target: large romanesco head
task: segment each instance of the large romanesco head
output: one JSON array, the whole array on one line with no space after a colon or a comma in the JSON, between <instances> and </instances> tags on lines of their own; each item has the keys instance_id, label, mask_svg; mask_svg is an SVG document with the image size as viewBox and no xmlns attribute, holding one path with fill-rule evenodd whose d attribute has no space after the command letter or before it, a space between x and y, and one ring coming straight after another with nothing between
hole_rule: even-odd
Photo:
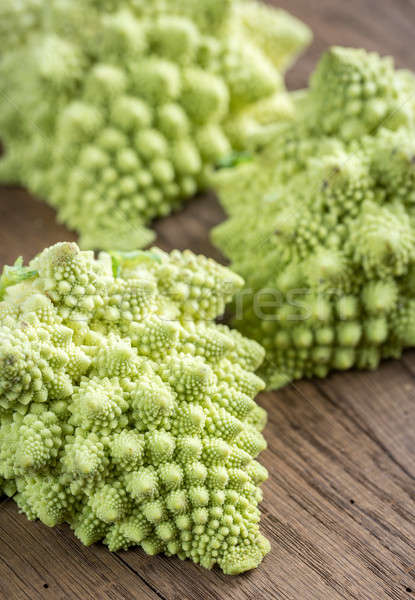
<instances>
[{"instance_id":1,"label":"large romanesco head","mask_svg":"<svg viewBox=\"0 0 415 600\"><path fill-rule=\"evenodd\" d=\"M213 321L242 284L241 278L211 260L187 251L167 254L157 248L147 252L93 256L92 252L81 252L75 243L60 243L43 251L26 269L19 263L6 270L0 284L4 299L0 304L0 482L30 519L40 518L48 527L66 521L85 545L102 540L113 551L139 544L148 554L164 553L190 559L210 569L216 562L225 573L234 574L256 567L270 548L267 540L258 532L260 486L268 473L255 459L266 444L260 432L265 423L265 413L252 399L265 385L254 373L264 356L260 345Z\"/></svg>"},{"instance_id":2,"label":"large romanesco head","mask_svg":"<svg viewBox=\"0 0 415 600\"><path fill-rule=\"evenodd\" d=\"M391 59L349 48L333 48L324 55L311 79L310 89L295 96L300 110L293 126L281 126L274 139L255 160L231 170L218 172L217 183L222 202L231 217L213 233L214 240L231 260L233 268L245 278L247 286L237 304L236 324L242 332L262 342L268 354L262 372L271 388L305 376L325 376L331 369L375 368L382 357L398 357L403 348L415 344L415 79L409 72L394 70Z\"/></svg>"},{"instance_id":3,"label":"large romanesco head","mask_svg":"<svg viewBox=\"0 0 415 600\"><path fill-rule=\"evenodd\" d=\"M290 116L293 109L284 91L280 71L310 39L309 30L290 15L246 0L176 0L101 2L78 0L4 0L0 9L0 33L4 24L7 50L0 59L0 135L6 147L6 154L0 165L0 180L24 184L33 193L44 198L57 209L59 220L80 233L80 247L128 250L145 245L155 237L145 226L153 218L167 215L204 186L214 165L248 143L250 135L265 126L267 121Z\"/></svg>"}]
</instances>

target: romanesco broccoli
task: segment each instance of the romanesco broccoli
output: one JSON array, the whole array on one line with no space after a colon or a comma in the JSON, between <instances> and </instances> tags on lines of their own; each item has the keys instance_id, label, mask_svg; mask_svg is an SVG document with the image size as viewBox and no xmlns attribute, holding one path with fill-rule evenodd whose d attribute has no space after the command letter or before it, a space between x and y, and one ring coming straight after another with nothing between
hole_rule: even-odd
<instances>
[{"instance_id":1,"label":"romanesco broccoli","mask_svg":"<svg viewBox=\"0 0 415 600\"><path fill-rule=\"evenodd\" d=\"M260 345L213 321L242 284L241 278L211 260L187 251L167 254L157 248L149 252L93 256L93 252L81 252L75 243L60 243L45 250L29 264L30 279L22 266L5 288L4 301L0 303L0 481L4 491L12 496L29 519L38 518L49 527L66 521L86 546L102 539L113 552L138 544L149 554L164 553L190 559L210 569L216 562L227 574L236 574L257 566L269 549L269 542L258 532L260 486L268 472L254 459L266 446L261 430L265 423L265 412L252 399L265 385L254 373L264 356Z\"/></svg>"},{"instance_id":2,"label":"romanesco broccoli","mask_svg":"<svg viewBox=\"0 0 415 600\"><path fill-rule=\"evenodd\" d=\"M280 125L279 132L254 161L217 173L216 181L223 204L231 218L214 230L213 239L231 260L233 268L246 279L247 288L239 299L235 324L243 333L261 341L268 354L262 373L269 387L274 388L301 377L324 376L332 369L375 368L383 357L399 357L403 348L415 345L415 176L414 77L408 72L394 70L392 60L362 50L334 47L324 55L311 79L309 91L294 94L300 110L293 126Z\"/></svg>"},{"instance_id":3,"label":"romanesco broccoli","mask_svg":"<svg viewBox=\"0 0 415 600\"><path fill-rule=\"evenodd\" d=\"M147 245L155 235L144 226L152 219L168 214L205 185L212 168L217 161L244 146L252 133L264 128L267 121L290 117L292 107L284 90L280 71L309 40L310 32L305 26L285 13L245 0L126 0L101 3L94 0L3 0L0 10L0 32L5 24L3 44L7 49L0 61L0 135L6 147L6 154L0 165L0 180L26 185L32 193L44 198L57 209L59 221L80 232L80 247L128 250Z\"/></svg>"}]
</instances>

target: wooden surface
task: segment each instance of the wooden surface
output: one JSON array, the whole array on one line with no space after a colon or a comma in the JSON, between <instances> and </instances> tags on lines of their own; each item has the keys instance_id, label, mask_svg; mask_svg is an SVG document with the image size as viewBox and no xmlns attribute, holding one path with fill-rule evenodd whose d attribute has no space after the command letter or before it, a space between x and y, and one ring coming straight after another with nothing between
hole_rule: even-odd
<instances>
[{"instance_id":1,"label":"wooden surface","mask_svg":"<svg viewBox=\"0 0 415 600\"><path fill-rule=\"evenodd\" d=\"M18 514L12 500L0 503L0 599L102 599L223 600L228 599L282 600L407 600L415 597L415 352L409 352L401 362L387 362L375 373L346 373L318 382L299 382L276 393L263 394L259 401L270 413L266 431L269 447L261 457L271 476L264 487L262 530L272 542L272 551L258 570L233 579L175 559L148 557L140 550L111 554L100 545L85 549L64 525L51 530ZM313 0L280 0L279 5L290 10L314 28L315 44L288 75L290 88L303 87L321 51L332 43L357 46L395 55L397 65L415 69L414 37L415 3L409 0ZM11 261L21 254L27 258L53 242L76 237L55 223L53 211L18 189L2 188L0 192L0 264ZM219 258L207 239L209 229L224 217L213 196L197 199L181 213L157 225L160 245L166 249L186 247Z\"/></svg>"}]
</instances>

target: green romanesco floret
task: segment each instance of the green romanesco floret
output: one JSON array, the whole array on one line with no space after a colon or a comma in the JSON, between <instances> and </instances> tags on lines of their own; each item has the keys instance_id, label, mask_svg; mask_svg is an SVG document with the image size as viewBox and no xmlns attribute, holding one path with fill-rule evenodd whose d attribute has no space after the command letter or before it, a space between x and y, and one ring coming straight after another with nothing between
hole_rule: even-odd
<instances>
[{"instance_id":1,"label":"green romanesco floret","mask_svg":"<svg viewBox=\"0 0 415 600\"><path fill-rule=\"evenodd\" d=\"M187 251L168 254L156 248L147 252L101 254L98 259L73 243L58 243L34 258L27 269L33 276L10 282L0 303L0 484L4 492L12 496L29 519L39 519L49 527L66 521L86 546L102 539L113 552L139 544L148 554L164 553L190 559L210 569L216 563L225 573L235 574L258 566L270 546L259 530L261 486L268 473L255 459L266 446L262 433L266 414L253 399L265 385L254 373L265 355L260 345L214 322L243 283L241 278L212 260Z\"/></svg>"},{"instance_id":2,"label":"green romanesco floret","mask_svg":"<svg viewBox=\"0 0 415 600\"><path fill-rule=\"evenodd\" d=\"M309 41L310 31L293 17L247 0L160 0L149 2L130 0L103 3L82 0L7 0L0 10L0 33L6 25L7 50L0 59L0 135L7 151L0 165L0 180L24 184L33 193L46 199L57 211L59 220L80 233L80 246L86 248L130 250L148 244L155 236L146 226L151 220L168 214L205 186L216 163L247 145L252 135L267 128L268 123L289 118L294 111L283 86L281 70Z\"/></svg>"},{"instance_id":3,"label":"green romanesco floret","mask_svg":"<svg viewBox=\"0 0 415 600\"><path fill-rule=\"evenodd\" d=\"M305 376L326 376L332 369L375 368L383 357L399 357L403 348L415 345L415 278L415 113L414 106L415 78L407 72L394 70L392 60L363 50L334 47L324 55L312 76L308 91L294 94L299 113L291 126L280 125L278 132L253 161L217 173L216 182L222 202L230 218L213 232L214 241L231 260L233 269L246 279L246 288L237 297L235 323L243 334L262 341L267 353L262 373L270 389Z\"/></svg>"}]
</instances>

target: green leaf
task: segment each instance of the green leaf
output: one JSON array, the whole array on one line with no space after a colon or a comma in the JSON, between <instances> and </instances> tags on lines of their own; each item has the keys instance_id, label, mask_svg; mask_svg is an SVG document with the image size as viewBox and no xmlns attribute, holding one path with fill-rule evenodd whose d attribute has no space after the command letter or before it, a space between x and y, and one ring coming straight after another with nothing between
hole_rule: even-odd
<instances>
[{"instance_id":1,"label":"green leaf","mask_svg":"<svg viewBox=\"0 0 415 600\"><path fill-rule=\"evenodd\" d=\"M125 252L117 251L113 251L109 253L112 261L112 269L114 278L119 277L122 266L135 266L141 263L150 262L156 262L161 263L161 259L155 252L149 251L137 250L135 251L129 251Z\"/></svg>"},{"instance_id":2,"label":"green leaf","mask_svg":"<svg viewBox=\"0 0 415 600\"><path fill-rule=\"evenodd\" d=\"M23 258L19 257L15 262L13 266L4 266L2 274L0 278L0 300L4 300L5 292L8 287L16 285L26 280L31 279L38 277L38 272L29 268L23 266Z\"/></svg>"},{"instance_id":3,"label":"green leaf","mask_svg":"<svg viewBox=\"0 0 415 600\"><path fill-rule=\"evenodd\" d=\"M121 267L119 259L112 253L110 253L112 264L112 270L113 276L114 278L118 278L120 273Z\"/></svg>"},{"instance_id":4,"label":"green leaf","mask_svg":"<svg viewBox=\"0 0 415 600\"><path fill-rule=\"evenodd\" d=\"M251 162L254 157L252 153L248 152L235 152L219 160L216 164L216 169L232 168L244 163Z\"/></svg>"}]
</instances>

